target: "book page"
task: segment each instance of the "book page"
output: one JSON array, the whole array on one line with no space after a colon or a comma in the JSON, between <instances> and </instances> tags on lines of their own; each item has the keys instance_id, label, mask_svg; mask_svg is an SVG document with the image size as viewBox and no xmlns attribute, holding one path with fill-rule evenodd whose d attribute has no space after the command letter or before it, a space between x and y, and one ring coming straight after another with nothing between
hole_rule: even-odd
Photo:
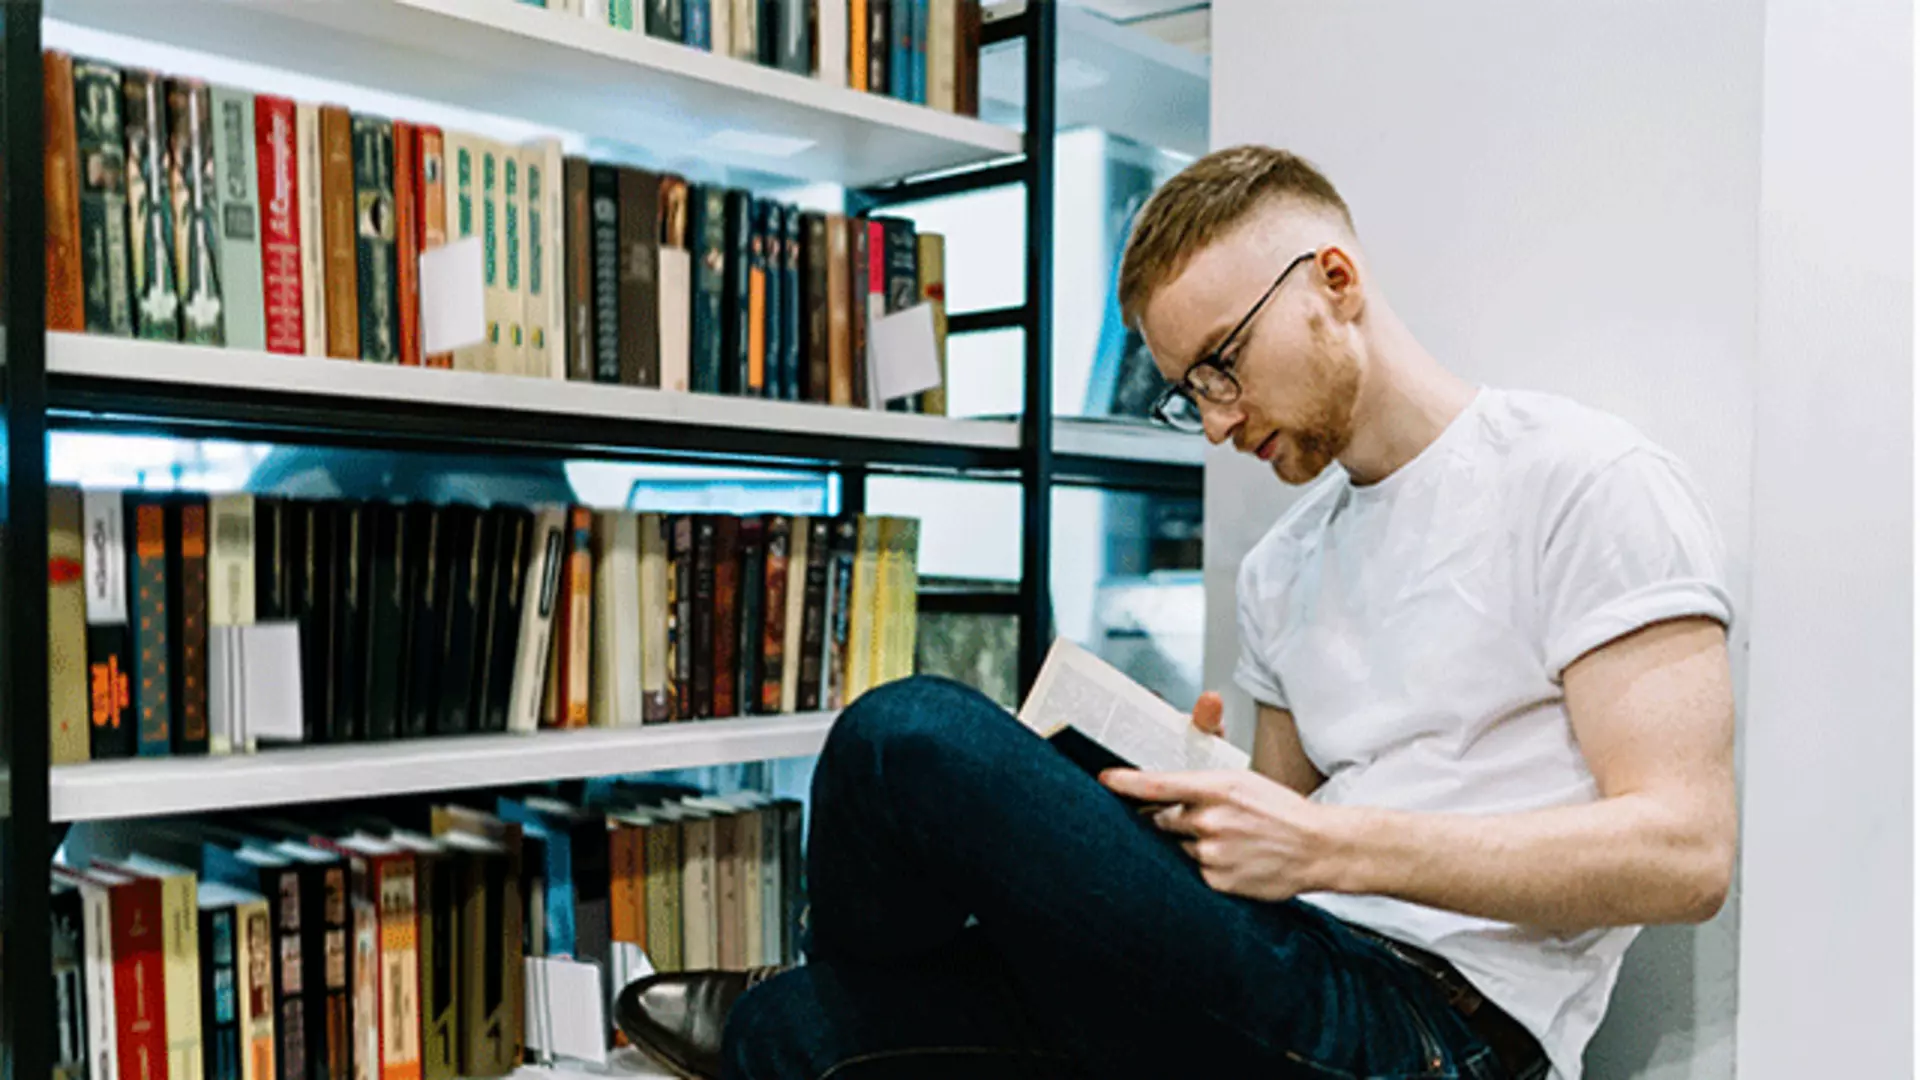
<instances>
[{"instance_id":1,"label":"book page","mask_svg":"<svg viewBox=\"0 0 1920 1080\"><path fill-rule=\"evenodd\" d=\"M1202 732L1192 726L1191 718L1077 644L1063 638L1055 642L1018 716L1021 722L1047 738L1069 725L1137 768L1150 771L1221 770L1247 769L1249 756L1225 740Z\"/></svg>"}]
</instances>

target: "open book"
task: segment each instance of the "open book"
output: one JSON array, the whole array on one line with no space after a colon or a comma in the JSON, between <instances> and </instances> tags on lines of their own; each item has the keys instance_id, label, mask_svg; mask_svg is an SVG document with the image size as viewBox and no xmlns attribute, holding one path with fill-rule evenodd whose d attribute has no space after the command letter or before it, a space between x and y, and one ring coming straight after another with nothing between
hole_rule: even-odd
<instances>
[{"instance_id":1,"label":"open book","mask_svg":"<svg viewBox=\"0 0 1920 1080\"><path fill-rule=\"evenodd\" d=\"M1077 644L1064 638L1056 640L1017 718L1042 736L1073 762L1095 776L1105 768L1128 767L1149 771L1230 770L1249 768L1249 756L1225 740L1194 728L1190 717Z\"/></svg>"}]
</instances>

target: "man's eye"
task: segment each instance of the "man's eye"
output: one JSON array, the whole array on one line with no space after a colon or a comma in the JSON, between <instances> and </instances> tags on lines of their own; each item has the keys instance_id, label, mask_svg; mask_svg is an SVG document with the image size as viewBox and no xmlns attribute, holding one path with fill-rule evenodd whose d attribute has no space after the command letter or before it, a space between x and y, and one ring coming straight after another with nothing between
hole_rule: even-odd
<instances>
[{"instance_id":1,"label":"man's eye","mask_svg":"<svg viewBox=\"0 0 1920 1080\"><path fill-rule=\"evenodd\" d=\"M1229 353L1221 354L1214 359L1214 366L1225 372L1231 372L1236 364L1241 350L1236 348Z\"/></svg>"}]
</instances>

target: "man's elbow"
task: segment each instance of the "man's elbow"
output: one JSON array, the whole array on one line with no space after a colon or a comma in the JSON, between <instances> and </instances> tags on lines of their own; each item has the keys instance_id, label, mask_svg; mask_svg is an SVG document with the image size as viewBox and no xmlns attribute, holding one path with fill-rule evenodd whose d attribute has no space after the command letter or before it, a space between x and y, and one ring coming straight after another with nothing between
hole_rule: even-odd
<instances>
[{"instance_id":1,"label":"man's elbow","mask_svg":"<svg viewBox=\"0 0 1920 1080\"><path fill-rule=\"evenodd\" d=\"M1735 871L1737 843L1732 829L1702 839L1692 853L1677 893L1676 922L1696 924L1710 921L1718 915L1728 900Z\"/></svg>"}]
</instances>

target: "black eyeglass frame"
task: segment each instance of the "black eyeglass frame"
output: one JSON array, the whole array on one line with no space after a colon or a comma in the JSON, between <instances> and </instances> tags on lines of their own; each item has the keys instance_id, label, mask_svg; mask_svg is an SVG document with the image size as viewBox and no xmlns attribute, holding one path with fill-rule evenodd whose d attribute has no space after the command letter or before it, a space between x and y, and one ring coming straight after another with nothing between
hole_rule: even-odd
<instances>
[{"instance_id":1,"label":"black eyeglass frame","mask_svg":"<svg viewBox=\"0 0 1920 1080\"><path fill-rule=\"evenodd\" d=\"M1187 367L1179 379L1168 384L1155 399L1151 407L1152 417L1160 423L1178 430L1191 431L1199 429L1175 420L1170 409L1176 397L1184 397L1196 406L1201 398L1216 404L1231 404L1241 394L1241 385L1224 356L1252 323L1294 270L1320 253L1316 249L1299 254L1287 264L1242 318L1217 345ZM1194 380L1194 372L1209 368L1225 380L1226 393L1209 393Z\"/></svg>"}]
</instances>

